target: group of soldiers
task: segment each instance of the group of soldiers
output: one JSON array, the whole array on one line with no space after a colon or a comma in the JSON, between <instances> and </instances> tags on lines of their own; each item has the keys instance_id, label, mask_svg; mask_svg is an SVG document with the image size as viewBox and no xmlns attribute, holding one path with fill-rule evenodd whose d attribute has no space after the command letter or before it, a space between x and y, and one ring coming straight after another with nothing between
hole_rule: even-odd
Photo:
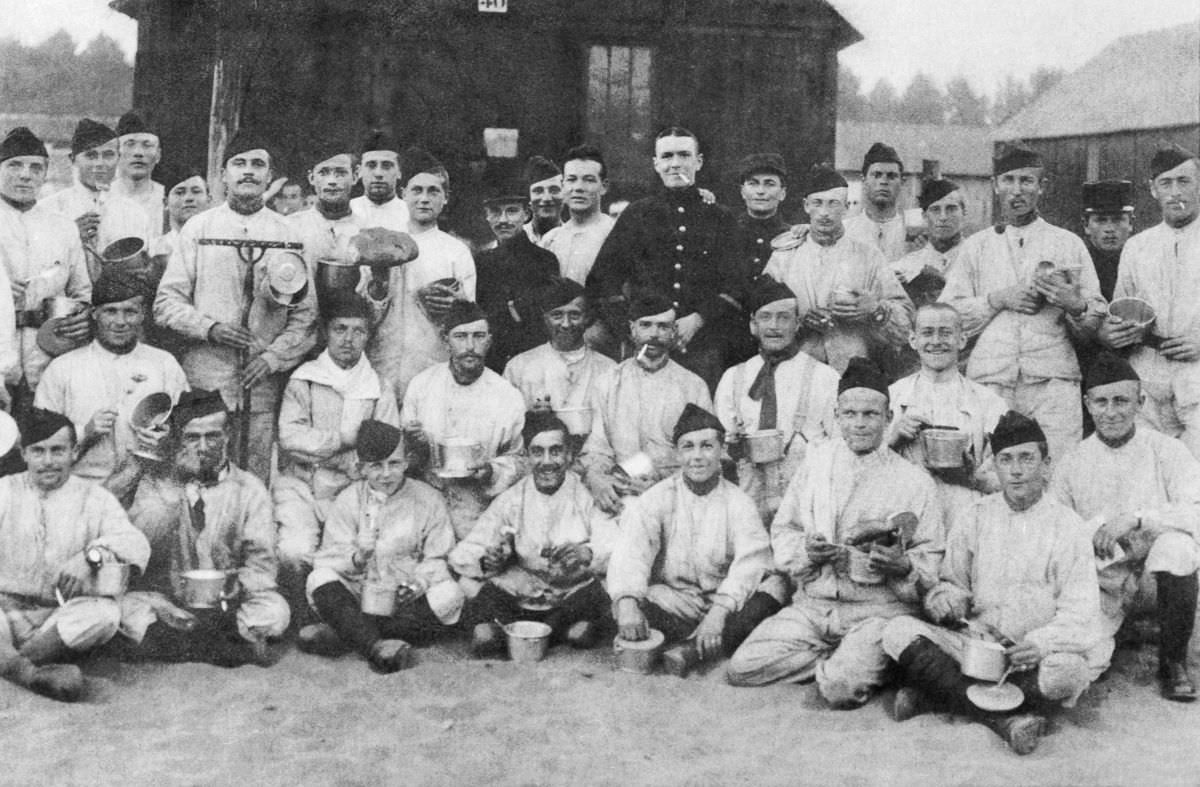
<instances>
[{"instance_id":1,"label":"group of soldiers","mask_svg":"<svg viewBox=\"0 0 1200 787\"><path fill-rule=\"evenodd\" d=\"M522 178L492 180L483 207L496 243L477 250L438 225L451 191L447 169L422 148L402 149L385 133L321 148L306 175L316 203L286 216L273 208L274 153L269 142L241 133L225 146L219 205L198 167L160 165L159 137L132 111L114 129L83 119L71 144L75 185L41 200L48 151L28 128L13 129L0 144L0 258L0 357L5 374L0 521L0 676L60 701L84 696L78 656L101 647L124 658L270 665L290 634L310 654L356 653L384 674L413 664L413 647L463 632L477 658L504 655L503 625L520 619L548 623L552 642L586 649L613 633L626 644L662 637L664 668L678 676L724 655L733 685L813 681L832 708L857 708L895 680L897 721L934 708L985 722L1019 754L1034 750L1053 706L1073 703L1107 668L1127 616L1155 612L1162 695L1174 701L1196 697L1186 658L1196 610L1200 514L1200 161L1176 145L1155 152L1148 186L1163 220L1132 237L1134 185L1123 180L1084 184L1083 239L1038 215L1046 174L1038 153L1014 143L994 158L1000 222L967 236L963 191L945 178L921 184L922 229L906 225L899 205L905 167L893 148L878 142L863 157L863 210L851 217L844 176L822 165L794 180L778 154L748 155L738 170L744 209L732 212L695 184L704 161L698 138L674 126L654 140L653 167L662 185L613 219L602 209L609 179L602 151L588 145L529 161ZM963 654L977 641L998 643L1026 700L1012 713L981 709L970 701ZM809 223L792 226L778 212L789 191L800 194ZM101 592L99 577L111 563L130 567L125 590ZM218 572L219 593L200 604L198 572ZM1144 320L1107 307L1118 298L1153 311Z\"/></svg>"}]
</instances>

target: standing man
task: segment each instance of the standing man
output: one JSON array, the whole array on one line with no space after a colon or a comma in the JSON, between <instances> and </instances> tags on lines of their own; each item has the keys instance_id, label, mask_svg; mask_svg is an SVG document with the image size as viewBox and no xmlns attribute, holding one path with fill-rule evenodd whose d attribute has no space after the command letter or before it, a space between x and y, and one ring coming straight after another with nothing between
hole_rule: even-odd
<instances>
[{"instance_id":1,"label":"standing man","mask_svg":"<svg viewBox=\"0 0 1200 787\"><path fill-rule=\"evenodd\" d=\"M91 595L94 562L125 562L144 570L151 552L145 536L133 527L117 500L101 486L71 475L76 435L71 421L61 414L35 410L22 434L22 453L29 471L0 478L0 622L0 677L55 700L72 702L82 698L84 679L77 665L64 663L108 641L116 634L123 614L115 599Z\"/></svg>"},{"instance_id":2,"label":"standing man","mask_svg":"<svg viewBox=\"0 0 1200 787\"><path fill-rule=\"evenodd\" d=\"M737 457L739 486L753 498L764 521L772 520L789 482L810 446L836 434L834 415L839 377L834 370L801 351L797 341L800 319L795 294L784 285L765 277L757 282L747 299L747 310L751 313L750 332L758 342L759 354L725 372L718 386L715 401L715 411L730 436L729 453ZM768 461L754 461L747 447L748 436L764 430L778 430L782 455Z\"/></svg>"},{"instance_id":3,"label":"standing man","mask_svg":"<svg viewBox=\"0 0 1200 787\"><path fill-rule=\"evenodd\" d=\"M171 354L140 341L149 296L142 282L130 275L107 271L93 285L92 300L93 342L53 359L43 374L35 393L34 406L61 413L71 420L79 437L73 471L84 478L101 481L109 476L130 450L138 447L130 417L141 400L153 393L166 393L174 404L188 385L183 369Z\"/></svg>"},{"instance_id":4,"label":"standing man","mask_svg":"<svg viewBox=\"0 0 1200 787\"><path fill-rule=\"evenodd\" d=\"M408 207L396 190L402 176L398 145L392 137L385 132L375 131L364 140L360 153L358 179L362 184L364 194L349 201L351 209L360 220L363 227L379 227L400 232L408 232L409 216Z\"/></svg>"},{"instance_id":5,"label":"standing man","mask_svg":"<svg viewBox=\"0 0 1200 787\"><path fill-rule=\"evenodd\" d=\"M1047 223L1038 213L1038 202L1047 184L1041 157L1036 152L1014 143L1004 147L994 160L994 187L999 199L1002 222L992 230L979 231L965 241L940 299L950 303L962 314L967 335L979 337L967 365L967 376L997 392L1013 410L1038 421L1047 436L1052 462L1081 439L1082 409L1079 387L1080 373L1072 341L1092 338L1105 310L1096 274L1081 240L1075 234Z\"/></svg>"},{"instance_id":6,"label":"standing man","mask_svg":"<svg viewBox=\"0 0 1200 787\"><path fill-rule=\"evenodd\" d=\"M1133 200L1133 183L1125 180L1105 180L1084 183L1082 190L1084 239L1098 277L1102 294L1106 300L1111 301L1118 276L1118 265L1121 253L1132 232L1134 211Z\"/></svg>"},{"instance_id":7,"label":"standing man","mask_svg":"<svg viewBox=\"0 0 1200 787\"><path fill-rule=\"evenodd\" d=\"M316 154L317 161L307 173L308 181L314 190L317 200L314 206L293 214L287 218L303 245L303 254L311 280L315 280L318 264L324 262L353 268L356 260L353 255L352 240L363 226L359 216L351 212L350 193L359 171L349 147L332 142ZM317 294L319 301L328 294L321 292Z\"/></svg>"},{"instance_id":8,"label":"standing man","mask_svg":"<svg viewBox=\"0 0 1200 787\"><path fill-rule=\"evenodd\" d=\"M966 210L965 200L958 184L947 179L925 181L918 201L925 219L929 243L893 262L891 267L900 279L906 292L916 307L938 300L945 285L947 272L957 258L961 248Z\"/></svg>"},{"instance_id":9,"label":"standing man","mask_svg":"<svg viewBox=\"0 0 1200 787\"><path fill-rule=\"evenodd\" d=\"M1184 441L1195 456L1200 457L1200 297L1200 220L1200 163L1195 154L1177 146L1159 149L1151 161L1150 192L1161 206L1163 222L1132 236L1122 252L1114 298L1133 296L1147 301L1158 315L1152 329L1107 321L1101 326L1100 341L1113 349L1130 349L1130 361L1139 375L1149 401L1139 415L1147 426Z\"/></svg>"},{"instance_id":10,"label":"standing man","mask_svg":"<svg viewBox=\"0 0 1200 787\"><path fill-rule=\"evenodd\" d=\"M528 185L528 199L532 215L524 225L523 230L531 242L541 245L544 237L548 232L562 224L563 190L562 172L554 162L540 155L534 155L528 160L524 172L524 180Z\"/></svg>"},{"instance_id":11,"label":"standing man","mask_svg":"<svg viewBox=\"0 0 1200 787\"><path fill-rule=\"evenodd\" d=\"M590 145L582 145L568 150L563 166L563 188L569 216L568 221L546 233L540 244L557 256L561 276L585 284L601 248L615 224L615 220L602 212L602 200L608 189L606 166L600 149Z\"/></svg>"},{"instance_id":12,"label":"standing man","mask_svg":"<svg viewBox=\"0 0 1200 787\"><path fill-rule=\"evenodd\" d=\"M1196 699L1196 688L1187 667L1188 649L1197 609L1197 571L1200 567L1200 464L1181 442L1155 431L1137 428L1137 414L1145 402L1138 376L1124 359L1105 352L1090 366L1085 375L1086 403L1096 424L1096 432L1080 443L1063 460L1051 484L1058 499L1084 518L1098 562L1103 633L1108 651L1126 616L1140 611L1139 599L1155 597L1159 627L1159 677L1162 695L1169 700L1187 702Z\"/></svg>"},{"instance_id":13,"label":"standing man","mask_svg":"<svg viewBox=\"0 0 1200 787\"><path fill-rule=\"evenodd\" d=\"M27 127L16 127L0 143L0 257L6 275L0 293L11 289L13 299L0 298L0 366L11 393L4 396L12 399L11 411L20 423L32 404L33 394L42 372L51 358L37 344L37 334L42 322L42 304L45 299L63 295L78 300L91 299L91 285L78 229L70 219L39 204L36 198L45 180L49 155L44 145ZM89 329L88 316L81 312L61 322L57 331L61 338L76 343L86 340ZM15 320L8 316L10 307L15 309Z\"/></svg>"},{"instance_id":14,"label":"standing man","mask_svg":"<svg viewBox=\"0 0 1200 787\"><path fill-rule=\"evenodd\" d=\"M438 220L449 199L449 175L443 165L421 148L409 148L401 159L401 169L405 174L404 197L410 216L407 231L417 244L419 256L407 264L390 268L373 268L360 287L375 310L376 330L367 352L373 367L393 384L398 401L402 401L407 385L417 373L432 365L446 360L446 347L440 335L438 323L456 300L475 300L477 270L467 245L438 228Z\"/></svg>"},{"instance_id":15,"label":"standing man","mask_svg":"<svg viewBox=\"0 0 1200 787\"><path fill-rule=\"evenodd\" d=\"M455 301L443 319L442 337L450 360L427 368L415 376L406 390L401 411L406 437L426 458L439 447L455 443L468 446L473 453L473 463L457 467L440 467L427 460L419 469L423 478L445 496L457 538L464 538L493 498L516 482L523 471L521 455L525 407L520 393L485 365L492 339L485 313L470 301Z\"/></svg>"},{"instance_id":16,"label":"standing man","mask_svg":"<svg viewBox=\"0 0 1200 787\"><path fill-rule=\"evenodd\" d=\"M881 251L888 262L894 262L906 254L906 233L902 212L898 210L898 200L903 184L903 164L894 148L880 142L874 142L865 155L862 164L863 212L846 219L845 228L848 236L872 245Z\"/></svg>"},{"instance_id":17,"label":"standing man","mask_svg":"<svg viewBox=\"0 0 1200 787\"><path fill-rule=\"evenodd\" d=\"M814 168L803 185L804 207L812 222L805 238L773 252L763 273L790 288L795 295L806 332L800 349L842 373L853 356L873 357L880 362L890 361L904 345L911 323L912 305L881 253L873 244L849 237L843 223L847 204L848 186L842 175L825 166Z\"/></svg>"},{"instance_id":18,"label":"standing man","mask_svg":"<svg viewBox=\"0 0 1200 787\"><path fill-rule=\"evenodd\" d=\"M178 250L170 259L158 289L153 312L158 323L190 340L182 355L182 365L193 388L218 389L230 411L238 454L245 448L244 467L265 481L269 477L281 378L300 362L315 342L316 297L310 286L300 301L287 307L261 295L268 267L291 252L252 244L256 242L299 244L297 232L285 218L264 207L262 196L270 182L272 157L262 142L241 134L227 145L223 175L227 193L226 202L194 216L181 231Z\"/></svg>"},{"instance_id":19,"label":"standing man","mask_svg":"<svg viewBox=\"0 0 1200 787\"><path fill-rule=\"evenodd\" d=\"M544 334L537 305L538 293L558 278L559 264L553 253L536 245L522 229L530 214L523 183L501 183L493 186L484 200L485 218L498 242L497 247L481 252L476 262L478 303L487 315L494 341L488 355L488 368L500 373L511 358L540 344Z\"/></svg>"},{"instance_id":20,"label":"standing man","mask_svg":"<svg viewBox=\"0 0 1200 787\"><path fill-rule=\"evenodd\" d=\"M160 178L164 185L167 220L166 230L159 240L157 249L158 253L168 257L177 250L181 228L188 220L209 207L211 197L203 168L189 165L164 165L159 170Z\"/></svg>"},{"instance_id":21,"label":"standing man","mask_svg":"<svg viewBox=\"0 0 1200 787\"><path fill-rule=\"evenodd\" d=\"M676 342L677 324L673 302L664 295L650 292L636 295L629 310L629 331L637 353L598 378L594 398L594 414L591 432L584 445L582 459L585 480L600 506L611 514L621 509L620 495L639 493L676 470L679 464L671 431L689 404L711 411L711 397L703 380L670 359L670 349ZM621 466L639 455L648 456L653 469L643 478L632 477Z\"/></svg>"},{"instance_id":22,"label":"standing man","mask_svg":"<svg viewBox=\"0 0 1200 787\"><path fill-rule=\"evenodd\" d=\"M117 178L112 185L113 195L128 199L139 205L146 214L151 233L149 240L153 241L163 233L164 186L151 180L152 172L161 159L160 138L146 125L135 111L131 110L120 117L116 130L120 144Z\"/></svg>"},{"instance_id":23,"label":"standing man","mask_svg":"<svg viewBox=\"0 0 1200 787\"><path fill-rule=\"evenodd\" d=\"M305 209L307 204L304 184L299 180L292 178L286 178L275 195L266 199L268 207L283 216L289 216Z\"/></svg>"},{"instance_id":24,"label":"standing man","mask_svg":"<svg viewBox=\"0 0 1200 787\"><path fill-rule=\"evenodd\" d=\"M70 186L55 193L45 200L46 207L75 220L82 243L93 252L102 253L109 243L125 237L137 237L147 242L153 236L148 218L142 207L132 201L110 193L118 162L119 140L115 131L85 117L77 125L72 138L70 158L76 181ZM89 269L94 279L100 274L100 267L94 255L89 255Z\"/></svg>"},{"instance_id":25,"label":"standing man","mask_svg":"<svg viewBox=\"0 0 1200 787\"><path fill-rule=\"evenodd\" d=\"M704 162L697 137L685 128L672 127L660 132L655 141L654 167L663 187L653 195L634 202L625 210L602 247L587 282L590 297L606 318L612 338L624 337L623 322L625 290L652 289L667 294L677 316L675 356L680 363L714 389L724 369L737 320L743 319L737 297L741 284L736 239L736 221L726 208L704 202L695 180Z\"/></svg>"}]
</instances>

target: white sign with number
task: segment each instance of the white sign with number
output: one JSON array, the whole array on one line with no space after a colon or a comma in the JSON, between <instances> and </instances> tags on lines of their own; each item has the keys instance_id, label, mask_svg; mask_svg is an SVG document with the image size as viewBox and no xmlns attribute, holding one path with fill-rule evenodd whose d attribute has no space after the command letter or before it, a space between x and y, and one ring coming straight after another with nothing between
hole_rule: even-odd
<instances>
[{"instance_id":1,"label":"white sign with number","mask_svg":"<svg viewBox=\"0 0 1200 787\"><path fill-rule=\"evenodd\" d=\"M477 0L478 4L478 11L486 13L507 13L508 0Z\"/></svg>"}]
</instances>

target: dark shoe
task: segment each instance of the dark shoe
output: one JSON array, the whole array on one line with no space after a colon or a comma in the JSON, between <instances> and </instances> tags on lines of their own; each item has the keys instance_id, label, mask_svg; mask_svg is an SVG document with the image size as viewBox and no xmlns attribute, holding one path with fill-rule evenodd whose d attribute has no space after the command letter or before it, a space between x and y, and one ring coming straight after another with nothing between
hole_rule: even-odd
<instances>
[{"instance_id":1,"label":"dark shoe","mask_svg":"<svg viewBox=\"0 0 1200 787\"><path fill-rule=\"evenodd\" d=\"M904 722L914 717L928 713L933 710L932 704L925 695L918 688L910 686L902 686L897 692L894 700L892 716L895 722Z\"/></svg>"},{"instance_id":2,"label":"dark shoe","mask_svg":"<svg viewBox=\"0 0 1200 787\"><path fill-rule=\"evenodd\" d=\"M1178 702L1193 702L1196 698L1196 688L1185 663L1178 661L1170 661L1162 664L1159 671L1159 677L1162 695L1165 699Z\"/></svg>"},{"instance_id":3,"label":"dark shoe","mask_svg":"<svg viewBox=\"0 0 1200 787\"><path fill-rule=\"evenodd\" d=\"M52 664L37 667L26 686L32 691L40 695L62 702L75 702L82 698L84 687L84 681L80 669L74 665Z\"/></svg>"},{"instance_id":4,"label":"dark shoe","mask_svg":"<svg viewBox=\"0 0 1200 787\"><path fill-rule=\"evenodd\" d=\"M1018 714L1001 716L991 715L983 720L986 725L1004 739L1012 751L1019 755L1026 755L1035 751L1044 732L1046 721L1043 717L1030 714Z\"/></svg>"},{"instance_id":5,"label":"dark shoe","mask_svg":"<svg viewBox=\"0 0 1200 787\"><path fill-rule=\"evenodd\" d=\"M506 645L503 630L494 623L480 623L475 626L472 632L471 656L478 659L493 658L499 658L505 653Z\"/></svg>"},{"instance_id":6,"label":"dark shoe","mask_svg":"<svg viewBox=\"0 0 1200 787\"><path fill-rule=\"evenodd\" d=\"M664 651L661 657L664 671L679 678L684 678L701 661L699 651L691 642L674 646Z\"/></svg>"},{"instance_id":7,"label":"dark shoe","mask_svg":"<svg viewBox=\"0 0 1200 787\"><path fill-rule=\"evenodd\" d=\"M569 627L565 636L566 641L573 649L588 649L593 647L597 644L598 634L598 626L592 621L585 620L576 622Z\"/></svg>"},{"instance_id":8,"label":"dark shoe","mask_svg":"<svg viewBox=\"0 0 1200 787\"><path fill-rule=\"evenodd\" d=\"M407 642L397 639L387 639L378 641L372 646L368 661L372 669L383 674L390 674L410 667L415 664L415 658L411 647Z\"/></svg>"},{"instance_id":9,"label":"dark shoe","mask_svg":"<svg viewBox=\"0 0 1200 787\"><path fill-rule=\"evenodd\" d=\"M348 647L332 627L324 623L303 626L298 633L297 646L303 652L311 654L332 657L343 655L348 651Z\"/></svg>"}]
</instances>

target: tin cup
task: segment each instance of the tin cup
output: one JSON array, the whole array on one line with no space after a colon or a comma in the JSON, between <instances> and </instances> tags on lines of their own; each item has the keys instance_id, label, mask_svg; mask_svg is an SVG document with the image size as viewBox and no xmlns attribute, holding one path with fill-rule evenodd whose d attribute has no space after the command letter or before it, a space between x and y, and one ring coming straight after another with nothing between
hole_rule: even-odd
<instances>
[{"instance_id":1,"label":"tin cup","mask_svg":"<svg viewBox=\"0 0 1200 787\"><path fill-rule=\"evenodd\" d=\"M363 585L361 600L361 611L365 614L383 617L389 617L394 614L396 607L397 585L383 582L368 582Z\"/></svg>"}]
</instances>

